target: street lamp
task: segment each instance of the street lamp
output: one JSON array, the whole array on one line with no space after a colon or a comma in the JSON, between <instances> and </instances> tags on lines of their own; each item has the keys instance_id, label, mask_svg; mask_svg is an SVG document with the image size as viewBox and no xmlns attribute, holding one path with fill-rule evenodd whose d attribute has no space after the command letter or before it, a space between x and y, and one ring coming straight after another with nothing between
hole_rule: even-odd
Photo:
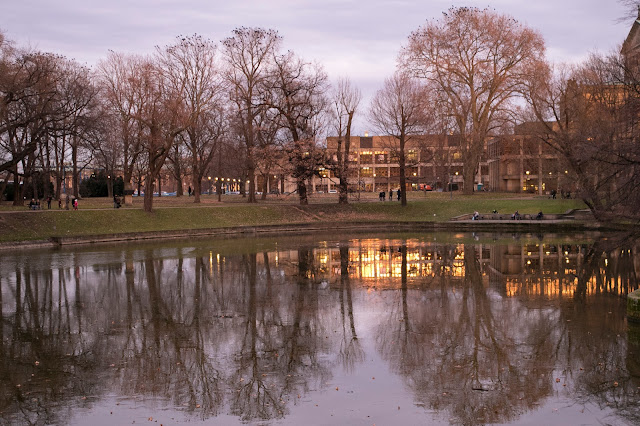
<instances>
[{"instance_id":1,"label":"street lamp","mask_svg":"<svg viewBox=\"0 0 640 426\"><path fill-rule=\"evenodd\" d=\"M208 176L208 186L209 184L208 191L208 195L211 195L212 191L211 176Z\"/></svg>"}]
</instances>

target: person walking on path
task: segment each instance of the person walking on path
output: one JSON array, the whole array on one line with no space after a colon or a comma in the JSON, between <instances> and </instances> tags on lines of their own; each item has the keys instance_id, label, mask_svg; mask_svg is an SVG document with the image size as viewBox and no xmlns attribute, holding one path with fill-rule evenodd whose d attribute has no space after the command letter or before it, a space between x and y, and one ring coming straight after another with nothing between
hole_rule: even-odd
<instances>
[{"instance_id":1,"label":"person walking on path","mask_svg":"<svg viewBox=\"0 0 640 426\"><path fill-rule=\"evenodd\" d=\"M390 189L389 194L389 201L393 201L393 189Z\"/></svg>"},{"instance_id":2,"label":"person walking on path","mask_svg":"<svg viewBox=\"0 0 640 426\"><path fill-rule=\"evenodd\" d=\"M401 191L400 187L397 191L397 201L400 201L401 199Z\"/></svg>"},{"instance_id":3,"label":"person walking on path","mask_svg":"<svg viewBox=\"0 0 640 426\"><path fill-rule=\"evenodd\" d=\"M381 201L385 201L385 197L386 195L384 191L381 191L379 194L379 200Z\"/></svg>"},{"instance_id":4,"label":"person walking on path","mask_svg":"<svg viewBox=\"0 0 640 426\"><path fill-rule=\"evenodd\" d=\"M74 198L72 203L73 207L74 210L78 210L78 199L76 198Z\"/></svg>"},{"instance_id":5,"label":"person walking on path","mask_svg":"<svg viewBox=\"0 0 640 426\"><path fill-rule=\"evenodd\" d=\"M51 209L51 206L52 198L50 194L47 198L47 208L50 209Z\"/></svg>"},{"instance_id":6,"label":"person walking on path","mask_svg":"<svg viewBox=\"0 0 640 426\"><path fill-rule=\"evenodd\" d=\"M192 194L192 189L190 185L188 188L188 196L190 197Z\"/></svg>"}]
</instances>

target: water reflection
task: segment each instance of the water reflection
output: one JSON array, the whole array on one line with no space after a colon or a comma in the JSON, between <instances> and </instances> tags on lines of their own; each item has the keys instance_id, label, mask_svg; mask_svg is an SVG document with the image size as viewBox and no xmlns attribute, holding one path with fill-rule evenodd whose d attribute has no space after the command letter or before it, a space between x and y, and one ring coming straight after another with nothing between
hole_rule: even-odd
<instances>
[{"instance_id":1,"label":"water reflection","mask_svg":"<svg viewBox=\"0 0 640 426\"><path fill-rule=\"evenodd\" d=\"M553 241L536 238L503 239L456 236L421 235L379 238L236 241L94 249L4 255L0 267L1 300L0 417L2 423L56 424L70 422L78 412L97 413L106 403L110 410L142 406L170 413L173 419L211 421L313 423L316 398L329 398L334 421L359 413L350 397L389 400L393 397L424 409L393 412L395 421L472 424L510 422L536 417L536 412L558 410L557 416L572 416L581 406L588 420L640 423L640 331L626 324L623 295L639 287L640 245L609 236L589 240L554 236ZM360 373L368 366L402 380L372 395L372 379ZM554 404L576 407L574 411L552 408Z\"/></svg>"}]
</instances>

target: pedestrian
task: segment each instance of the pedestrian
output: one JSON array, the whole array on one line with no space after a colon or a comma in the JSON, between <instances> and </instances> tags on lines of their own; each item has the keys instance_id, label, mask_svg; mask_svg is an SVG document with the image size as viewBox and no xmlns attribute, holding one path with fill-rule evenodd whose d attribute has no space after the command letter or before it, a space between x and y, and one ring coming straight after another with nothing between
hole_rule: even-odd
<instances>
[{"instance_id":1,"label":"pedestrian","mask_svg":"<svg viewBox=\"0 0 640 426\"><path fill-rule=\"evenodd\" d=\"M78 210L78 200L79 199L75 198L73 200L73 208L74 210Z\"/></svg>"},{"instance_id":2,"label":"pedestrian","mask_svg":"<svg viewBox=\"0 0 640 426\"><path fill-rule=\"evenodd\" d=\"M480 212L476 211L473 213L472 220L479 220L479 213Z\"/></svg>"},{"instance_id":3,"label":"pedestrian","mask_svg":"<svg viewBox=\"0 0 640 426\"><path fill-rule=\"evenodd\" d=\"M190 197L192 193L192 189L190 185L188 188L188 196Z\"/></svg>"},{"instance_id":4,"label":"pedestrian","mask_svg":"<svg viewBox=\"0 0 640 426\"><path fill-rule=\"evenodd\" d=\"M391 188L389 191L389 201L393 201L393 191Z\"/></svg>"},{"instance_id":5,"label":"pedestrian","mask_svg":"<svg viewBox=\"0 0 640 426\"><path fill-rule=\"evenodd\" d=\"M49 195L46 200L47 200L47 208L50 209L51 209L51 205L52 199L51 195Z\"/></svg>"},{"instance_id":6,"label":"pedestrian","mask_svg":"<svg viewBox=\"0 0 640 426\"><path fill-rule=\"evenodd\" d=\"M386 197L385 191L381 191L379 194L379 200L381 201L385 201L385 197Z\"/></svg>"},{"instance_id":7,"label":"pedestrian","mask_svg":"<svg viewBox=\"0 0 640 426\"><path fill-rule=\"evenodd\" d=\"M62 200L60 196L58 199L58 206L60 210L62 207Z\"/></svg>"},{"instance_id":8,"label":"pedestrian","mask_svg":"<svg viewBox=\"0 0 640 426\"><path fill-rule=\"evenodd\" d=\"M400 187L397 191L397 200L400 201L401 199L401 191Z\"/></svg>"},{"instance_id":9,"label":"pedestrian","mask_svg":"<svg viewBox=\"0 0 640 426\"><path fill-rule=\"evenodd\" d=\"M557 192L554 188L551 192L551 195L552 199L556 199L556 196Z\"/></svg>"}]
</instances>

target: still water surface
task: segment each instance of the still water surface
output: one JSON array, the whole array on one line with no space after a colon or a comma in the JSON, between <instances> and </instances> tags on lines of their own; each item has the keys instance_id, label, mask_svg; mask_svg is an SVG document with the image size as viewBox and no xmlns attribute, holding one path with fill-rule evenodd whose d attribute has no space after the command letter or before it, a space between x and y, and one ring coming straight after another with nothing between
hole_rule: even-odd
<instances>
[{"instance_id":1,"label":"still water surface","mask_svg":"<svg viewBox=\"0 0 640 426\"><path fill-rule=\"evenodd\" d=\"M640 243L616 237L441 234L316 236L271 240L206 240L2 254L0 266L1 303L0 424L173 424L187 422L214 424L503 424L640 424L640 329L626 321L624 296L640 284Z\"/></svg>"}]
</instances>

